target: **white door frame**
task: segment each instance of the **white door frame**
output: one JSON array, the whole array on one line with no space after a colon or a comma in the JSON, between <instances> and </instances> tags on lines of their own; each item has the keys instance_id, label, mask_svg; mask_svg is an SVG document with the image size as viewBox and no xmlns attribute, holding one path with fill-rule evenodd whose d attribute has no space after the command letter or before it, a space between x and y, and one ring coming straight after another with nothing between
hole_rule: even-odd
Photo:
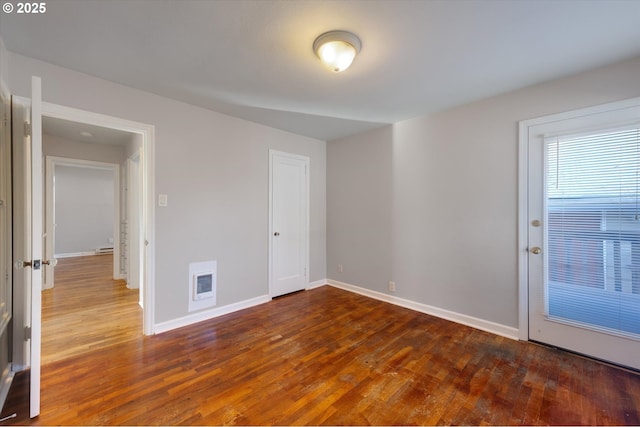
<instances>
[{"instance_id":1,"label":"white door frame","mask_svg":"<svg viewBox=\"0 0 640 427\"><path fill-rule=\"evenodd\" d=\"M12 219L12 172L11 143L12 139L11 130L11 93L0 78L0 129L0 244L0 282L1 280L0 290L3 294L0 298L0 335L5 334L9 337L11 336L11 322L13 314L13 296L12 292L13 272L12 260L13 254ZM10 389L14 375L11 362L11 344L9 340L2 347L1 351L6 354L1 355L3 362L7 359L8 365L0 366L0 408L4 405Z\"/></svg>"},{"instance_id":2,"label":"white door frame","mask_svg":"<svg viewBox=\"0 0 640 427\"><path fill-rule=\"evenodd\" d=\"M140 297L139 304L144 308L143 289L140 285L141 281L140 276L140 260L141 256L140 252L141 246L138 239L138 245L132 237L140 236L140 219L141 211L138 200L138 195L139 189L140 151L137 150L126 160L125 165L127 173L126 211L125 216L127 220L127 270L126 279L128 288L140 288Z\"/></svg>"},{"instance_id":3,"label":"white door frame","mask_svg":"<svg viewBox=\"0 0 640 427\"><path fill-rule=\"evenodd\" d=\"M44 116L110 128L142 135L141 160L140 164L143 169L142 191L143 195L142 230L141 236L142 244L145 249L142 290L144 298L143 319L143 333L148 336L155 333L154 323L155 315L154 311L155 305L155 207L154 203L155 185L155 127L151 125L59 105L43 101L42 110Z\"/></svg>"},{"instance_id":4,"label":"white door frame","mask_svg":"<svg viewBox=\"0 0 640 427\"><path fill-rule=\"evenodd\" d=\"M54 215L55 207L54 203L55 199L55 191L54 178L56 166L65 166L85 168L92 168L112 171L114 182L114 210L113 233L114 244L113 279L121 279L120 268L120 194L120 165L113 163L101 162L53 156L45 156L45 252L44 257L52 260L55 256L55 226ZM54 267L50 266L45 266L45 280L43 284L43 289L51 289L54 285Z\"/></svg>"},{"instance_id":5,"label":"white door frame","mask_svg":"<svg viewBox=\"0 0 640 427\"><path fill-rule=\"evenodd\" d=\"M269 250L268 257L268 277L269 295L273 298L273 243L274 231L273 204L273 170L274 156L284 156L304 161L306 166L305 184L306 188L306 217L305 221L306 227L306 239L305 256L306 282L305 289L309 287L310 239L310 162L309 157L301 155L270 149L269 152L269 221L268 234Z\"/></svg>"}]
</instances>

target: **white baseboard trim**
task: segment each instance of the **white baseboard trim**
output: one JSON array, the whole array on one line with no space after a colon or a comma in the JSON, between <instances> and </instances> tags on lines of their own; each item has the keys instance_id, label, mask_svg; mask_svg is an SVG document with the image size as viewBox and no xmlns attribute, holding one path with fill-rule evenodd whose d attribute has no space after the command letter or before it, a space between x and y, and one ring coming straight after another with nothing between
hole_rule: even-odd
<instances>
[{"instance_id":1,"label":"white baseboard trim","mask_svg":"<svg viewBox=\"0 0 640 427\"><path fill-rule=\"evenodd\" d=\"M515 340L519 340L519 330L515 328L474 317L409 300L396 297L390 295L349 284L330 279L328 279L324 282L337 288L356 293L382 301L451 321Z\"/></svg>"},{"instance_id":2,"label":"white baseboard trim","mask_svg":"<svg viewBox=\"0 0 640 427\"><path fill-rule=\"evenodd\" d=\"M55 259L60 258L78 257L87 256L95 256L97 252L93 251L89 251L91 252L82 252L70 253L54 254Z\"/></svg>"},{"instance_id":3,"label":"white baseboard trim","mask_svg":"<svg viewBox=\"0 0 640 427\"><path fill-rule=\"evenodd\" d=\"M306 290L310 290L328 284L327 279L322 279L317 281L311 282L309 282L306 288Z\"/></svg>"},{"instance_id":4,"label":"white baseboard trim","mask_svg":"<svg viewBox=\"0 0 640 427\"><path fill-rule=\"evenodd\" d=\"M263 295L261 296L220 307L216 307L198 312L176 319L155 324L153 328L153 333L158 334L207 320L237 311L265 303L271 301L271 297L268 295Z\"/></svg>"}]
</instances>

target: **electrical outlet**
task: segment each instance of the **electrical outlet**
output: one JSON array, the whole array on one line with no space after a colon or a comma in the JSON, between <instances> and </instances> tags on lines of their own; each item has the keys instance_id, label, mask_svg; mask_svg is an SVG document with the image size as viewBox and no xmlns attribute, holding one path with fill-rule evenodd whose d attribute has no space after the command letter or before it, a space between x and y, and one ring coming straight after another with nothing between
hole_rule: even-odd
<instances>
[{"instance_id":1,"label":"electrical outlet","mask_svg":"<svg viewBox=\"0 0 640 427\"><path fill-rule=\"evenodd\" d=\"M338 268L337 269L339 273L342 273L343 271L343 266L342 264L338 264Z\"/></svg>"},{"instance_id":2,"label":"electrical outlet","mask_svg":"<svg viewBox=\"0 0 640 427\"><path fill-rule=\"evenodd\" d=\"M388 286L389 291L391 292L395 292L396 290L396 283L393 281L389 281Z\"/></svg>"}]
</instances>

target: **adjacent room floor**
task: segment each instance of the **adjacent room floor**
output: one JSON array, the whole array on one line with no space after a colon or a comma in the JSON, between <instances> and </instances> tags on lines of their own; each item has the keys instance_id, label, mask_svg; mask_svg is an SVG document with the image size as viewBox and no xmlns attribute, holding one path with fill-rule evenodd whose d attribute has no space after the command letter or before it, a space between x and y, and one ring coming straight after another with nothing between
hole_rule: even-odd
<instances>
[{"instance_id":1,"label":"adjacent room floor","mask_svg":"<svg viewBox=\"0 0 640 427\"><path fill-rule=\"evenodd\" d=\"M2 424L78 425L395 425L421 424L430 425L527 425L538 424L567 425L640 425L640 374L532 343L519 342L327 286L286 296L255 307L159 335L142 337L139 311L134 294L120 283L109 280L109 272L85 271L77 264L72 272L89 294L84 300L75 290L72 296L44 298L44 333L56 336L57 345L43 343L42 392L42 413L36 420L28 420L26 375L19 376L1 416L18 415ZM47 325L51 304L66 312ZM63 289L61 267L56 288ZM82 341L81 350L70 350ZM84 336L90 330L94 340Z\"/></svg>"},{"instance_id":2,"label":"adjacent room floor","mask_svg":"<svg viewBox=\"0 0 640 427\"><path fill-rule=\"evenodd\" d=\"M61 259L55 270L55 287L42 292L42 361L43 365L81 355L90 350L105 348L142 336L142 310L138 303L139 294L137 289L127 289L125 280L112 280L113 270L113 255L104 255Z\"/></svg>"}]
</instances>

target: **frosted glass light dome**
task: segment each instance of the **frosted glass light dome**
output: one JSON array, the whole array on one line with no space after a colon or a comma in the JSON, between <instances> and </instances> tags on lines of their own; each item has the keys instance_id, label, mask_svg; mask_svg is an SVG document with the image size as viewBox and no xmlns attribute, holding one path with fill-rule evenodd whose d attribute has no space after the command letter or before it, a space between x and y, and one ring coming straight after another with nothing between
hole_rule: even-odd
<instances>
[{"instance_id":1,"label":"frosted glass light dome","mask_svg":"<svg viewBox=\"0 0 640 427\"><path fill-rule=\"evenodd\" d=\"M343 31L330 31L319 36L315 41L313 47L316 54L323 64L333 71L338 72L346 70L352 63L356 55L361 50L361 43L358 37L349 32Z\"/></svg>"}]
</instances>

